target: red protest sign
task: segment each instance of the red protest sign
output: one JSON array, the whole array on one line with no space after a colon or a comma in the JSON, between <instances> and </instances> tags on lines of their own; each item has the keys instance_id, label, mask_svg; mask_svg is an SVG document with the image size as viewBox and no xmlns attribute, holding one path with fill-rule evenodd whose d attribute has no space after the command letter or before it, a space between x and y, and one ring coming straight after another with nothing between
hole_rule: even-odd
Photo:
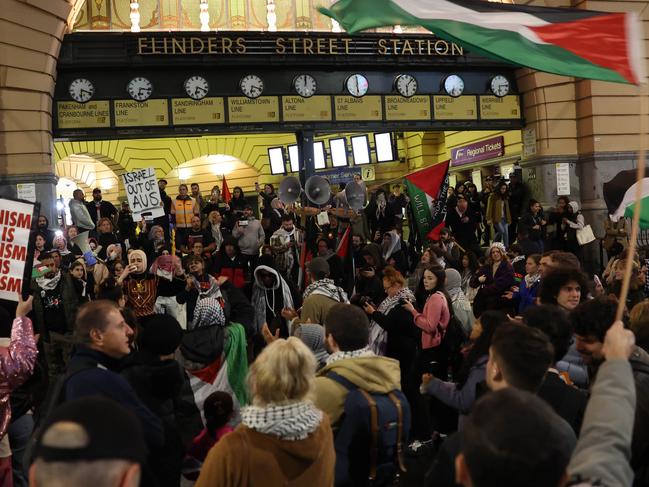
<instances>
[{"instance_id":1,"label":"red protest sign","mask_svg":"<svg viewBox=\"0 0 649 487\"><path fill-rule=\"evenodd\" d=\"M0 299L18 301L27 275L31 275L31 268L26 273L26 267L29 259L29 267L31 267L32 252L28 251L30 236L30 231L34 217L35 204L24 201L0 198Z\"/></svg>"}]
</instances>

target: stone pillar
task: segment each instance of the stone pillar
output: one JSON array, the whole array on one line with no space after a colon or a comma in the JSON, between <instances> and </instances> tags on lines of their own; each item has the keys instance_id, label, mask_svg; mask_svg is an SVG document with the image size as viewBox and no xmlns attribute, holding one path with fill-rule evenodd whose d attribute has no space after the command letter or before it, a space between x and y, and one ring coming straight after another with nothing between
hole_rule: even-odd
<instances>
[{"instance_id":1,"label":"stone pillar","mask_svg":"<svg viewBox=\"0 0 649 487\"><path fill-rule=\"evenodd\" d=\"M72 11L75 0L50 0L42 2L27 2L16 0L5 0L0 14L0 194L15 196L17 183L25 182L36 183L36 196L41 203L42 211L52 222L56 222L56 178L54 173L51 114L53 94L56 76L56 66L62 40L68 26L68 17Z\"/></svg>"}]
</instances>

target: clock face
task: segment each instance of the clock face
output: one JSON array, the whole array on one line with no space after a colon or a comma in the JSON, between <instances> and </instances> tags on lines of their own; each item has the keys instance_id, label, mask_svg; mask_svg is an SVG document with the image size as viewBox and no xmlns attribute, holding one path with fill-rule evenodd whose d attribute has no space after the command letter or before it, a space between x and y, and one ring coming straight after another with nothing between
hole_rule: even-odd
<instances>
[{"instance_id":1,"label":"clock face","mask_svg":"<svg viewBox=\"0 0 649 487\"><path fill-rule=\"evenodd\" d=\"M94 94L94 87L92 83L87 79L82 78L78 78L70 83L69 88L69 93L72 98L76 101L80 103L84 103L90 100Z\"/></svg>"},{"instance_id":2,"label":"clock face","mask_svg":"<svg viewBox=\"0 0 649 487\"><path fill-rule=\"evenodd\" d=\"M456 75L451 75L446 77L444 81L444 89L448 95L454 97L458 97L463 94L464 88L464 81L460 76Z\"/></svg>"},{"instance_id":3,"label":"clock face","mask_svg":"<svg viewBox=\"0 0 649 487\"><path fill-rule=\"evenodd\" d=\"M406 97L410 97L416 94L418 88L418 84L416 79L413 75L403 74L398 76L395 80L395 85L396 89L401 96Z\"/></svg>"},{"instance_id":4,"label":"clock face","mask_svg":"<svg viewBox=\"0 0 649 487\"><path fill-rule=\"evenodd\" d=\"M501 75L498 75L493 77L490 83L490 87L493 94L498 97L504 97L509 93L510 89L510 84L507 78Z\"/></svg>"},{"instance_id":5,"label":"clock face","mask_svg":"<svg viewBox=\"0 0 649 487\"><path fill-rule=\"evenodd\" d=\"M240 88L244 95L248 97L253 99L258 97L262 94L264 87L263 81L260 77L256 75L250 74L241 79L240 84Z\"/></svg>"},{"instance_id":6,"label":"clock face","mask_svg":"<svg viewBox=\"0 0 649 487\"><path fill-rule=\"evenodd\" d=\"M148 99L151 95L153 90L153 86L151 82L146 78L142 77L135 77L129 82L127 86L127 90L129 94L134 100L142 102Z\"/></svg>"},{"instance_id":7,"label":"clock face","mask_svg":"<svg viewBox=\"0 0 649 487\"><path fill-rule=\"evenodd\" d=\"M185 80L184 84L184 88L188 96L195 100L199 100L205 97L208 93L209 89L209 85L206 79L200 76L191 76Z\"/></svg>"},{"instance_id":8,"label":"clock face","mask_svg":"<svg viewBox=\"0 0 649 487\"><path fill-rule=\"evenodd\" d=\"M360 74L354 74L348 77L345 84L348 92L355 97L361 97L365 95L368 91L369 85L368 81L366 77Z\"/></svg>"},{"instance_id":9,"label":"clock face","mask_svg":"<svg viewBox=\"0 0 649 487\"><path fill-rule=\"evenodd\" d=\"M317 87L316 81L313 76L306 74L301 74L296 77L293 82L293 86L297 93L303 97L307 98L312 96L316 93Z\"/></svg>"}]
</instances>

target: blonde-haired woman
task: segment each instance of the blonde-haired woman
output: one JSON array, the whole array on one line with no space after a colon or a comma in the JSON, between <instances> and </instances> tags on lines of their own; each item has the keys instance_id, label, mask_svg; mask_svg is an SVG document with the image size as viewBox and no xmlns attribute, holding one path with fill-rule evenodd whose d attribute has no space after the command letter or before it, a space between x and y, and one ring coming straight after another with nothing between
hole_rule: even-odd
<instances>
[{"instance_id":1,"label":"blonde-haired woman","mask_svg":"<svg viewBox=\"0 0 649 487\"><path fill-rule=\"evenodd\" d=\"M327 417L308 400L312 390L316 367L315 356L302 341L294 337L276 340L266 347L251 366L248 376L248 383L253 405L242 409L242 422L235 431L223 437L209 453L195 487L220 486L263 485L273 486L280 485L333 486L335 459L332 430Z\"/></svg>"},{"instance_id":2,"label":"blonde-haired woman","mask_svg":"<svg viewBox=\"0 0 649 487\"><path fill-rule=\"evenodd\" d=\"M490 247L487 253L487 262L472 276L470 283L470 287L479 288L473 303L473 309L476 319L486 310L507 308L509 305L508 301L503 300L503 294L508 291L515 284L513 268L506 254L505 246L499 242L494 242Z\"/></svg>"}]
</instances>

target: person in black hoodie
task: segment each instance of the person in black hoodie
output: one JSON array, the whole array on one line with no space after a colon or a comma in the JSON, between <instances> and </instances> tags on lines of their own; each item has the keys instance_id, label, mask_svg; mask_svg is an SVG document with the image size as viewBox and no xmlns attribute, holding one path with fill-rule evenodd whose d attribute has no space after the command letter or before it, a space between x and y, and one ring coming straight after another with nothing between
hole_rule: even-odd
<instances>
[{"instance_id":1,"label":"person in black hoodie","mask_svg":"<svg viewBox=\"0 0 649 487\"><path fill-rule=\"evenodd\" d=\"M148 463L160 487L175 487L179 485L184 450L176 419L176 407L184 381L184 375L179 364L174 358L174 353L181 343L183 331L176 319L168 315L154 315L138 337L139 349L126 357L123 362L122 376L127 380L139 398L162 422L164 433L164 446L150 451Z\"/></svg>"}]
</instances>

